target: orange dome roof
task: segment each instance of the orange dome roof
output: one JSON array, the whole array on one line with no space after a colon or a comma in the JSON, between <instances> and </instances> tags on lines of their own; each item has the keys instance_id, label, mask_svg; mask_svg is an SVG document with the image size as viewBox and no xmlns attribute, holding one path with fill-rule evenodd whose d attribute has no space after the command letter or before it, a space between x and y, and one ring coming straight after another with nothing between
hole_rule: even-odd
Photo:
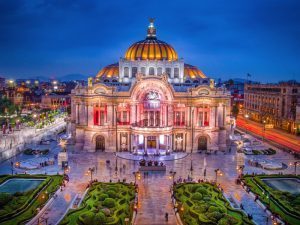
<instances>
[{"instance_id":1,"label":"orange dome roof","mask_svg":"<svg viewBox=\"0 0 300 225\"><path fill-rule=\"evenodd\" d=\"M131 45L128 49L125 54L125 59L128 60L167 60L174 61L178 59L178 56L176 52L173 47L165 42L161 41L156 38L156 30L153 23L153 19L151 19L148 28L147 36L145 40L139 41Z\"/></svg>"},{"instance_id":2,"label":"orange dome roof","mask_svg":"<svg viewBox=\"0 0 300 225\"><path fill-rule=\"evenodd\" d=\"M109 65L100 70L96 76L96 78L98 78L102 76L110 77L114 77L119 75L119 65L118 63L114 63L114 64Z\"/></svg>"},{"instance_id":3,"label":"orange dome roof","mask_svg":"<svg viewBox=\"0 0 300 225\"><path fill-rule=\"evenodd\" d=\"M178 56L173 47L166 43L162 41L155 39L148 39L137 42L130 46L125 55L125 59L130 60L163 60L167 60L174 61L178 59Z\"/></svg>"},{"instance_id":4,"label":"orange dome roof","mask_svg":"<svg viewBox=\"0 0 300 225\"><path fill-rule=\"evenodd\" d=\"M195 78L206 78L205 74L200 70L196 67L188 64L184 64L184 74L186 77Z\"/></svg>"}]
</instances>

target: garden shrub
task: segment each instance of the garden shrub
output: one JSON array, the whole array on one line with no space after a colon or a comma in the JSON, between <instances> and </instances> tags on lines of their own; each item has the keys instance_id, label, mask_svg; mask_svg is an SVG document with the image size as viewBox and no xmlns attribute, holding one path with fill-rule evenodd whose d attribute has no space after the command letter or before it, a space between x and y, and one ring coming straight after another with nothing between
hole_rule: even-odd
<instances>
[{"instance_id":1,"label":"garden shrub","mask_svg":"<svg viewBox=\"0 0 300 225\"><path fill-rule=\"evenodd\" d=\"M198 187L196 191L200 193L204 196L208 195L208 191L204 188L202 187Z\"/></svg>"},{"instance_id":2,"label":"garden shrub","mask_svg":"<svg viewBox=\"0 0 300 225\"><path fill-rule=\"evenodd\" d=\"M103 202L103 206L107 206L105 207L111 208L115 207L116 203L114 199L110 198L106 198Z\"/></svg>"},{"instance_id":3,"label":"garden shrub","mask_svg":"<svg viewBox=\"0 0 300 225\"><path fill-rule=\"evenodd\" d=\"M106 217L103 212L98 212L100 213L95 214L94 219L94 224L102 224L106 223Z\"/></svg>"},{"instance_id":4,"label":"garden shrub","mask_svg":"<svg viewBox=\"0 0 300 225\"><path fill-rule=\"evenodd\" d=\"M202 200L203 197L201 193L197 192L192 195L192 199L198 201Z\"/></svg>"},{"instance_id":5,"label":"garden shrub","mask_svg":"<svg viewBox=\"0 0 300 225\"><path fill-rule=\"evenodd\" d=\"M1 208L5 205L12 200L13 196L8 193L0 193L0 208Z\"/></svg>"},{"instance_id":6,"label":"garden shrub","mask_svg":"<svg viewBox=\"0 0 300 225\"><path fill-rule=\"evenodd\" d=\"M217 211L213 211L215 212L210 212L205 215L209 218L207 219L209 219L213 222L215 223L219 221L223 216L223 214Z\"/></svg>"},{"instance_id":7,"label":"garden shrub","mask_svg":"<svg viewBox=\"0 0 300 225\"><path fill-rule=\"evenodd\" d=\"M99 200L102 201L103 201L107 198L110 197L106 194L100 194L99 196Z\"/></svg>"},{"instance_id":8,"label":"garden shrub","mask_svg":"<svg viewBox=\"0 0 300 225\"><path fill-rule=\"evenodd\" d=\"M79 216L79 220L85 225L91 225L93 224L94 216L95 214L92 212L88 211L84 213Z\"/></svg>"},{"instance_id":9,"label":"garden shrub","mask_svg":"<svg viewBox=\"0 0 300 225\"><path fill-rule=\"evenodd\" d=\"M110 198L114 198L114 200L117 196L117 193L113 190L109 190L107 193L107 194Z\"/></svg>"}]
</instances>

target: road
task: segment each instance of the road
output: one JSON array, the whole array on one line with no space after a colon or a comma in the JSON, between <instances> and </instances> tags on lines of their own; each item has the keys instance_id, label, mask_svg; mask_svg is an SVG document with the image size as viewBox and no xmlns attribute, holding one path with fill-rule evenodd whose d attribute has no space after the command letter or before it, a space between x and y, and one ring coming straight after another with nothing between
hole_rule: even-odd
<instances>
[{"instance_id":1,"label":"road","mask_svg":"<svg viewBox=\"0 0 300 225\"><path fill-rule=\"evenodd\" d=\"M241 128L245 130L255 134L259 136L263 139L263 138L280 145L288 148L299 153L300 153L300 137L286 133L277 129L265 129L264 131L262 124L252 121L246 119L242 117L238 117L237 122L237 127Z\"/></svg>"}]
</instances>

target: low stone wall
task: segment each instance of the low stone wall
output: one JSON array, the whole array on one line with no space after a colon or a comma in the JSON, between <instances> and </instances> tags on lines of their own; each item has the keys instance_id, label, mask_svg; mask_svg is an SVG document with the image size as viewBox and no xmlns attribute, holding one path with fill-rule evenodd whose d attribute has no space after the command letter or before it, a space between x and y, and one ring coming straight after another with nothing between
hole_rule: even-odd
<instances>
[{"instance_id":1,"label":"low stone wall","mask_svg":"<svg viewBox=\"0 0 300 225\"><path fill-rule=\"evenodd\" d=\"M42 129L29 128L29 127L24 128L18 131L16 131L12 134L8 134L4 136L2 134L0 137L0 162L11 158L22 152L26 147L26 145L31 144L38 144L42 139L52 135L56 135L61 132L66 128L66 123L63 118L58 118L54 123L49 126Z\"/></svg>"}]
</instances>

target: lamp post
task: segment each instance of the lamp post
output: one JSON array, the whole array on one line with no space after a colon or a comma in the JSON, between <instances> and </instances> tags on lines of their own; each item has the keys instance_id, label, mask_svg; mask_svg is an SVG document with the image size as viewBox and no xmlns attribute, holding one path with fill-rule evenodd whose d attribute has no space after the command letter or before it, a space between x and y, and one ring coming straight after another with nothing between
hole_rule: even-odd
<instances>
[{"instance_id":1,"label":"lamp post","mask_svg":"<svg viewBox=\"0 0 300 225\"><path fill-rule=\"evenodd\" d=\"M300 161L297 161L293 162L292 164L292 161L289 165L291 166L294 165L294 172L296 177L297 173L297 167L300 162Z\"/></svg>"},{"instance_id":2,"label":"lamp post","mask_svg":"<svg viewBox=\"0 0 300 225\"><path fill-rule=\"evenodd\" d=\"M87 175L90 175L90 182L92 182L93 178L93 174L95 170L95 167L91 167L93 168L89 168L87 172Z\"/></svg>"},{"instance_id":3,"label":"lamp post","mask_svg":"<svg viewBox=\"0 0 300 225\"><path fill-rule=\"evenodd\" d=\"M266 120L263 120L263 125L262 130L263 128L262 133L262 142L264 142L265 136L265 126Z\"/></svg>"},{"instance_id":4,"label":"lamp post","mask_svg":"<svg viewBox=\"0 0 300 225\"><path fill-rule=\"evenodd\" d=\"M141 176L139 171L135 171L134 173L133 171L134 179L134 185L136 185L136 180L138 179L139 181L141 177L139 176Z\"/></svg>"},{"instance_id":5,"label":"lamp post","mask_svg":"<svg viewBox=\"0 0 300 225\"><path fill-rule=\"evenodd\" d=\"M172 179L173 181L173 185L175 180L176 171L171 171L169 172L170 174L169 179Z\"/></svg>"},{"instance_id":6,"label":"lamp post","mask_svg":"<svg viewBox=\"0 0 300 225\"><path fill-rule=\"evenodd\" d=\"M238 175L241 176L242 176L245 166L243 165L241 165L237 167L238 173L239 171Z\"/></svg>"},{"instance_id":7,"label":"lamp post","mask_svg":"<svg viewBox=\"0 0 300 225\"><path fill-rule=\"evenodd\" d=\"M218 175L222 176L223 175L220 169L218 168L216 169L215 170L215 176L216 174L215 178L215 182L217 185L217 181Z\"/></svg>"},{"instance_id":8,"label":"lamp post","mask_svg":"<svg viewBox=\"0 0 300 225\"><path fill-rule=\"evenodd\" d=\"M246 121L246 132L245 132L247 135L248 126L248 122L249 114L247 114L245 115Z\"/></svg>"}]
</instances>

